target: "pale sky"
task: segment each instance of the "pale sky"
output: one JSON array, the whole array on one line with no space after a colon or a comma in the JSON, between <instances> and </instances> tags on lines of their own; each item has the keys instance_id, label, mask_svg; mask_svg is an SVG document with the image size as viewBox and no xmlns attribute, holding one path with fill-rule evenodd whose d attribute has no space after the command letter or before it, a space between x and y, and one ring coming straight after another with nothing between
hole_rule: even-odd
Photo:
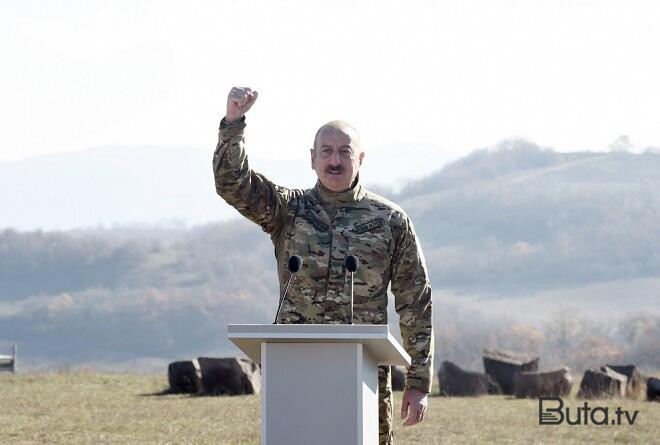
<instances>
[{"instance_id":1,"label":"pale sky","mask_svg":"<svg viewBox=\"0 0 660 445\"><path fill-rule=\"evenodd\" d=\"M214 148L219 120L224 113L227 93L232 85L250 86L260 92L258 101L248 115L247 147L251 157L265 159L306 157L316 129L327 120L343 119L355 124L368 154L391 147L404 148L401 155L420 154L420 168L439 164L511 137L521 137L562 151L606 149L618 136L626 134L637 148L660 145L660 1L644 1L410 1L4 1L0 0L0 127L2 131L0 161L108 145L184 145Z\"/></svg>"}]
</instances>

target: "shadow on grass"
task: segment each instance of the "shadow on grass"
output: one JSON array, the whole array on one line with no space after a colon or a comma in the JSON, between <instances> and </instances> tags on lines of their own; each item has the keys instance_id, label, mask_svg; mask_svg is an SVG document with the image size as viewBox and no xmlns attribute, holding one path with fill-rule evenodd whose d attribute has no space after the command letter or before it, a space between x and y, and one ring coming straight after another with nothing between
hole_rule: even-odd
<instances>
[{"instance_id":1,"label":"shadow on grass","mask_svg":"<svg viewBox=\"0 0 660 445\"><path fill-rule=\"evenodd\" d=\"M220 393L202 393L204 392L195 393L186 392L178 391L180 392L172 391L169 389L164 389L164 390L152 393L147 393L139 394L140 397L159 397L172 395L177 396L187 396L192 398L205 397L235 397L241 395L236 395Z\"/></svg>"},{"instance_id":2,"label":"shadow on grass","mask_svg":"<svg viewBox=\"0 0 660 445\"><path fill-rule=\"evenodd\" d=\"M160 391L151 393L147 393L139 394L139 396L144 397L159 397L173 395L186 395L190 397L198 397L204 395L202 394L182 392L176 392L172 391L169 389L165 389Z\"/></svg>"},{"instance_id":3,"label":"shadow on grass","mask_svg":"<svg viewBox=\"0 0 660 445\"><path fill-rule=\"evenodd\" d=\"M525 398L517 398L513 395L499 394L492 394L470 395L446 395L439 393L430 393L428 398L447 399L472 400L485 399L489 399L512 400L525 400Z\"/></svg>"}]
</instances>

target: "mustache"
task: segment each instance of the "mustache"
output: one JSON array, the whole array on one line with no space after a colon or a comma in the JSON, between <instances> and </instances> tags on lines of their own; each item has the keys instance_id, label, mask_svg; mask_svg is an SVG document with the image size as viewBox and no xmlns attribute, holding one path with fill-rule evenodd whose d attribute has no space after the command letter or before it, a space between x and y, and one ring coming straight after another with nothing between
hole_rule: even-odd
<instances>
[{"instance_id":1,"label":"mustache","mask_svg":"<svg viewBox=\"0 0 660 445\"><path fill-rule=\"evenodd\" d=\"M336 165L338 166L330 166L326 168L326 172L329 173L343 173L344 169L341 165Z\"/></svg>"}]
</instances>

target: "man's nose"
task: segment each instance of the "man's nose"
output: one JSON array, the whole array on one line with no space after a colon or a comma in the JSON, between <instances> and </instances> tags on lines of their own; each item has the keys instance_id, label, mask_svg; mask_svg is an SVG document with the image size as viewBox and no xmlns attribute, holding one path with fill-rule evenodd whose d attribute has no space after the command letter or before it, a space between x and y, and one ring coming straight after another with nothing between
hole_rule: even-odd
<instances>
[{"instance_id":1,"label":"man's nose","mask_svg":"<svg viewBox=\"0 0 660 445\"><path fill-rule=\"evenodd\" d=\"M341 163L341 159L338 151L334 151L331 155L329 160L332 165L338 165Z\"/></svg>"}]
</instances>

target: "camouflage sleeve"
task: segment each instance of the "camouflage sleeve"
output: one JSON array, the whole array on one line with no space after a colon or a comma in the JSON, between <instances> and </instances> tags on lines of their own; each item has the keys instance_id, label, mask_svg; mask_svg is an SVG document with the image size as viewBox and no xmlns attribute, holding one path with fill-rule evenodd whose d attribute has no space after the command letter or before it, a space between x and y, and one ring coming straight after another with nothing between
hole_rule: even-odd
<instances>
[{"instance_id":1,"label":"camouflage sleeve","mask_svg":"<svg viewBox=\"0 0 660 445\"><path fill-rule=\"evenodd\" d=\"M392 268L391 290L395 297L395 308L400 318L400 329L404 348L411 357L411 364L406 379L406 387L416 388L428 393L431 389L433 369L433 359L434 341L432 327L432 307L431 290L423 254L417 238L411 221L406 217L395 245Z\"/></svg>"},{"instance_id":2,"label":"camouflage sleeve","mask_svg":"<svg viewBox=\"0 0 660 445\"><path fill-rule=\"evenodd\" d=\"M244 140L245 116L240 120L228 123L223 118L220 124L219 139L213 158L213 167L216 191L223 199L245 217L261 226L264 231L272 234L279 229L281 216L291 197L291 190L276 185L262 175L250 169L244 146Z\"/></svg>"}]
</instances>

